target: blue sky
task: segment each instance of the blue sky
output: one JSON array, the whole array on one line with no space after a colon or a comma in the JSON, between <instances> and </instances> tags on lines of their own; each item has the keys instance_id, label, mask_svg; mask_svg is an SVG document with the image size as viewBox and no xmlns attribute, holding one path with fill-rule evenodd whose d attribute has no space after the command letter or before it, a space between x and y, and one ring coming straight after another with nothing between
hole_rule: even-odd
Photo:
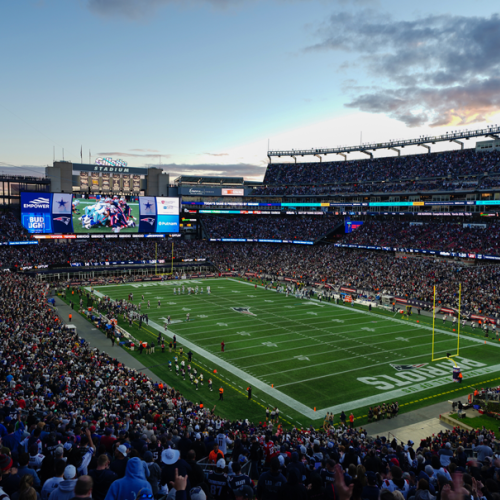
<instances>
[{"instance_id":1,"label":"blue sky","mask_svg":"<svg viewBox=\"0 0 500 500\"><path fill-rule=\"evenodd\" d=\"M134 166L162 164L167 171L241 175L257 178L264 172L268 139L272 149L331 147L368 141L415 136L499 123L500 99L499 65L500 25L493 2L430 2L303 0L28 0L13 2L0 1L0 50L2 65L0 104L0 165L37 166L51 164L54 146L59 160L64 147L66 160L79 161L81 145L85 162L102 154L122 158Z\"/></svg>"}]
</instances>

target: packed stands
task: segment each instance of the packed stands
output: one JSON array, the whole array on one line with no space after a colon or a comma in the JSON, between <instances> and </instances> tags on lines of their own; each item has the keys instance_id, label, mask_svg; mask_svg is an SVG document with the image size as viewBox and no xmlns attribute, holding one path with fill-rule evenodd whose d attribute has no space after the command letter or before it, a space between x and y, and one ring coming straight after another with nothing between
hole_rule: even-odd
<instances>
[{"instance_id":1,"label":"packed stands","mask_svg":"<svg viewBox=\"0 0 500 500\"><path fill-rule=\"evenodd\" d=\"M463 150L430 154L412 155L340 162L281 164L269 164L264 179L264 187L257 188L253 194L270 195L290 195L381 192L380 193L408 191L441 191L475 189L481 188L482 176L486 174L492 174L500 172L500 153L496 151L483 153L472 150Z\"/></svg>"},{"instance_id":2,"label":"packed stands","mask_svg":"<svg viewBox=\"0 0 500 500\"><path fill-rule=\"evenodd\" d=\"M170 490L168 499L182 500L231 499L283 499L312 500L400 499L431 500L435 494L446 500L470 497L496 500L500 485L493 449L494 434L486 429L469 431L457 428L416 442L405 443L369 436L362 428L354 429L352 414L326 415L322 429L282 428L276 415L266 424L222 419L196 402L188 400L167 384L155 383L141 372L127 368L117 359L95 349L64 326L46 302L48 287L27 276L3 272L0 276L0 327L2 362L0 366L0 438L0 498L56 500L91 497L100 500L129 500L158 498ZM398 414L398 403L368 408L368 414L395 418ZM206 475L198 462L202 458L213 464L213 470ZM250 463L249 475L241 474L241 466ZM221 495L214 495L213 485L220 486Z\"/></svg>"},{"instance_id":3,"label":"packed stands","mask_svg":"<svg viewBox=\"0 0 500 500\"><path fill-rule=\"evenodd\" d=\"M434 250L456 252L471 252L492 255L500 255L500 224L489 224L487 228L479 227L464 227L464 223L429 223L401 222L388 219L377 221L367 221L354 232L347 235L341 242L345 243L403 248L430 249Z\"/></svg>"},{"instance_id":4,"label":"packed stands","mask_svg":"<svg viewBox=\"0 0 500 500\"><path fill-rule=\"evenodd\" d=\"M274 239L316 241L335 228L343 219L319 215L312 217L300 217L294 216L290 217L250 216L223 217L219 216L209 216L202 219L209 238L237 238L260 239Z\"/></svg>"},{"instance_id":5,"label":"packed stands","mask_svg":"<svg viewBox=\"0 0 500 500\"><path fill-rule=\"evenodd\" d=\"M0 215L0 241L21 241L31 239L26 229L22 225L18 219L10 212Z\"/></svg>"},{"instance_id":6,"label":"packed stands","mask_svg":"<svg viewBox=\"0 0 500 500\"><path fill-rule=\"evenodd\" d=\"M480 313L498 317L500 310L500 298L497 292L497 283L500 278L500 267L493 265L464 266L458 261L438 261L414 258L410 260L396 257L391 253L344 249L325 244L313 246L270 244L263 243L256 245L196 241L192 242L180 241L175 244L174 256L188 259L207 259L222 271L230 270L261 273L275 277L279 276L298 279L311 283L324 282L339 287L349 284L372 294L382 293L428 301L432 300L434 284L442 304L451 307L458 307L458 282L463 282L462 306L465 313ZM3 267L25 266L44 264L62 264L70 262L101 262L105 260L133 260L154 259L156 254L155 241L115 241L107 242L102 240L98 242L89 241L71 245L35 245L27 247L0 247L0 261ZM158 256L167 260L171 259L171 242L163 241L158 246ZM473 229L471 243L490 244L487 238L476 237Z\"/></svg>"}]
</instances>

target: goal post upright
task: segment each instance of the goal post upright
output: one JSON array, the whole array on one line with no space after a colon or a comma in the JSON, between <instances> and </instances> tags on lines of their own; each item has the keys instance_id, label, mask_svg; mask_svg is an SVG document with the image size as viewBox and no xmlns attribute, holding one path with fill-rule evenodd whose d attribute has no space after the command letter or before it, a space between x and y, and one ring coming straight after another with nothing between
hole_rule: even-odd
<instances>
[{"instance_id":1,"label":"goal post upright","mask_svg":"<svg viewBox=\"0 0 500 500\"><path fill-rule=\"evenodd\" d=\"M432 335L432 357L431 362L438 361L445 359L449 359L457 366L456 362L452 358L460 356L459 355L460 332L461 310L461 283L459 283L459 293L458 316L458 320L457 343L457 350L456 354L448 354L444 357L436 358L434 357L435 331L435 314L436 292L436 288L434 285L433 310Z\"/></svg>"},{"instance_id":2,"label":"goal post upright","mask_svg":"<svg viewBox=\"0 0 500 500\"><path fill-rule=\"evenodd\" d=\"M459 298L458 317L458 330L457 349L457 357L459 354L459 350L460 332L461 312L461 283L459 283Z\"/></svg>"},{"instance_id":3,"label":"goal post upright","mask_svg":"<svg viewBox=\"0 0 500 500\"><path fill-rule=\"evenodd\" d=\"M436 292L436 288L434 284L433 291L433 313L432 332L432 354L431 361L434 361L434 348L435 328L435 306Z\"/></svg>"}]
</instances>

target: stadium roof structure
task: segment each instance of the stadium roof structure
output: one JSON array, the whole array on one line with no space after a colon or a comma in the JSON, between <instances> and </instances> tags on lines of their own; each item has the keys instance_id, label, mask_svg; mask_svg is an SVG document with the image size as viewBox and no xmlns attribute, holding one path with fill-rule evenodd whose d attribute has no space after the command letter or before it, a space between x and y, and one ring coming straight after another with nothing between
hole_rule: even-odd
<instances>
[{"instance_id":1,"label":"stadium roof structure","mask_svg":"<svg viewBox=\"0 0 500 500\"><path fill-rule=\"evenodd\" d=\"M403 148L407 146L420 146L426 148L429 154L432 147L428 144L435 144L438 142L454 142L460 144L462 150L465 144L460 140L466 140L477 137L490 137L494 139L500 139L500 128L497 124L483 129L479 129L471 131L461 131L452 132L436 136L423 136L414 139L396 140L379 143L364 143L357 146L339 147L327 149L291 150L282 150L268 151L267 155L270 162L272 157L290 156L297 162L297 156L317 156L322 161L322 155L336 154L343 156L347 161L347 154L356 152L363 153L373 158L371 151L382 149L395 150L400 157L401 151L399 148Z\"/></svg>"}]
</instances>

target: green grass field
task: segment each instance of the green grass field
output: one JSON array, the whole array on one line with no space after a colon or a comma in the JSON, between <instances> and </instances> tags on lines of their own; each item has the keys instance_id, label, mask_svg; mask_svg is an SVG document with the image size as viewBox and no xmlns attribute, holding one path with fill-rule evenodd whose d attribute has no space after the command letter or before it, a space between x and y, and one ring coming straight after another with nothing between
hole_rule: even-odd
<instances>
[{"instance_id":1,"label":"green grass field","mask_svg":"<svg viewBox=\"0 0 500 500\"><path fill-rule=\"evenodd\" d=\"M460 337L460 357L454 358L463 370L463 385L452 382L453 361L447 359L431 362L431 318L415 315L406 321L401 315L378 309L370 312L362 306L351 307L313 300L301 300L237 279L220 279L153 282L98 287L93 291L117 299L126 299L130 293L134 293L134 303L142 302L142 312L147 312L150 323L139 330L137 325L120 324L136 338L154 343L160 330L167 342L175 334L185 353L191 349L194 354L193 361L206 380L210 374L214 381L214 392L209 394L206 384L196 393L188 378L184 382L166 367L173 355L158 349L151 355L142 354L142 362L169 384L173 385L189 398L217 405L217 413L228 418L249 418L255 422L264 420L266 406L278 406L286 424L302 425L320 425L327 411L336 414L336 422L341 411L353 412L359 424L363 423L369 406L398 400L402 411L414 409L469 392L471 387L481 382L495 384L499 368L500 342L486 339L466 327ZM445 357L447 353L457 354L457 337L449 323L446 327L438 319L435 334L435 358ZM187 285L204 287L204 294L187 295ZM217 390L221 384L226 389L224 401L219 404ZM247 401L245 389L250 384L253 389L253 401ZM186 286L186 294L175 296L172 289ZM166 333L163 325L168 314L173 322ZM225 353L221 352L221 341L225 342ZM211 295L206 292L207 284L211 286ZM188 311L192 321L185 321Z\"/></svg>"},{"instance_id":2,"label":"green grass field","mask_svg":"<svg viewBox=\"0 0 500 500\"><path fill-rule=\"evenodd\" d=\"M110 227L99 226L88 229L82 226L81 220L78 219L85 214L85 207L96 204L96 200L89 200L79 199L79 203L78 208L79 214L73 214L73 225L75 233L84 233L88 234L105 233L112 233L112 228ZM139 225L139 203L135 202L128 203L131 209L131 215L136 218L136 227L129 227L121 229L120 233L138 233Z\"/></svg>"}]
</instances>

